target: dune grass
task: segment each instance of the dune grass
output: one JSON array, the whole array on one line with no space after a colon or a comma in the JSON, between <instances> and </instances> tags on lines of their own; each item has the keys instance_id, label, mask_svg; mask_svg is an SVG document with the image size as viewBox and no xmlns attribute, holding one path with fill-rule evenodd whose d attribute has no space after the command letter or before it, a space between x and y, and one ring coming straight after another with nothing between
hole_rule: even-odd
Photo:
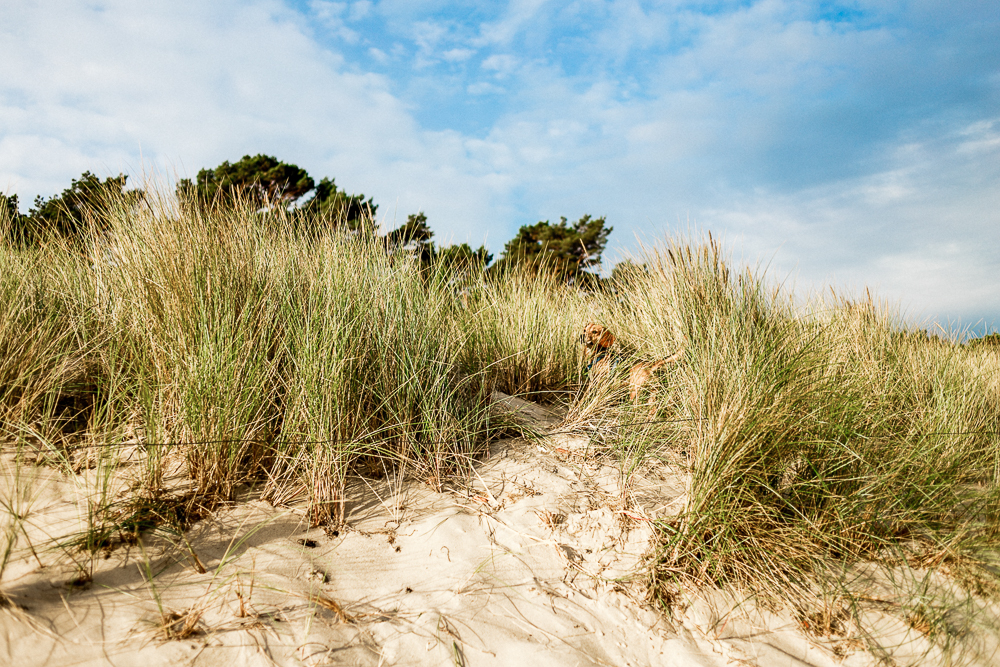
<instances>
[{"instance_id":1,"label":"dune grass","mask_svg":"<svg viewBox=\"0 0 1000 667\"><path fill-rule=\"evenodd\" d=\"M304 233L292 214L243 206L205 213L151 193L142 205L100 212L103 224L77 240L54 238L36 249L0 243L0 421L4 437L23 462L49 460L73 475L89 468L94 491L87 538L77 546L91 553L165 520L179 530L203 512L251 487L274 505L305 501L312 524L339 524L345 520L345 491L350 477L402 473L440 487L485 452L487 440L505 427L489 415L492 390L568 405L567 424L592 429L618 458L626 479L652 461L665 461L690 472L685 504L678 516L658 520L645 575L650 600L669 611L683 590L699 586L734 587L775 603L852 595L842 575L859 562L943 569L967 584L994 577L1000 518L1000 353L986 345L973 349L908 333L894 312L870 297L854 302L832 294L801 305L756 269L733 269L713 238L669 240L646 254L608 290L587 294L543 276L458 274L441 266L421 267L406 253L330 227ZM683 347L684 359L660 372L633 403L619 383L581 389L580 328L591 319L614 328L626 358L660 359ZM13 494L4 503L13 519L0 529L8 556L19 536ZM131 456L126 500L121 500L115 472Z\"/></svg>"},{"instance_id":2,"label":"dune grass","mask_svg":"<svg viewBox=\"0 0 1000 667\"><path fill-rule=\"evenodd\" d=\"M646 572L650 600L669 611L678 603L683 591L705 585L730 588L771 604L817 607L834 594L857 613L858 602L871 592L858 583L857 566L867 563L890 569L899 565L948 573L972 591L996 590L1000 448L1000 395L997 391L997 359L949 341L907 333L891 310L868 297L856 303L833 295L801 306L753 270L731 271L718 244L710 237L700 244L674 242L646 253L646 267L625 276L617 298L606 301L604 314L645 358L665 357L681 344L686 348L685 361L666 373L644 399L646 415L658 421L620 430L616 445L625 465L636 466L635 455L669 457L691 470L683 510L675 517L656 521L657 538ZM594 402L590 419L617 409L619 422L636 421L636 406ZM914 595L912 586L900 586L900 596Z\"/></svg>"},{"instance_id":3,"label":"dune grass","mask_svg":"<svg viewBox=\"0 0 1000 667\"><path fill-rule=\"evenodd\" d=\"M191 481L191 492L204 507L233 498L241 484L260 484L265 499L282 503L306 496L314 523L343 521L343 491L348 471L402 466L436 481L462 467L480 451L489 433L488 391L526 363L516 362L507 371L476 362L473 345L454 318L464 308L446 277L417 271L406 254L389 255L376 241L338 232L333 226L321 234L299 232L290 214L257 212L246 207L205 215L195 209L180 211L171 200L153 201L139 209L103 211L104 227L79 240L52 239L40 248L1 247L0 410L5 437L21 446L69 463L80 451L116 451L130 445L141 449L142 476L133 493L148 500L166 495L166 472L179 459Z\"/></svg>"}]
</instances>

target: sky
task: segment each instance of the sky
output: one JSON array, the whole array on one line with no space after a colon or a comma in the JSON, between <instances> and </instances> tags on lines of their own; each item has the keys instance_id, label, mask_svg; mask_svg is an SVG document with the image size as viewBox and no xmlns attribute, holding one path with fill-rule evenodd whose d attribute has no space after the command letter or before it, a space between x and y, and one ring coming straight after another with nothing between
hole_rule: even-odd
<instances>
[{"instance_id":1,"label":"sky","mask_svg":"<svg viewBox=\"0 0 1000 667\"><path fill-rule=\"evenodd\" d=\"M1000 328L1000 2L995 0L717 1L594 0L481 2L433 0L184 0L129 2L122 0L2 0L0 10L0 192L18 195L24 210L36 196L57 194L86 169L102 176L126 173L136 185L149 175L168 181L260 152L303 167L316 179L329 175L346 191L374 197L383 226L399 226L410 213L425 212L439 242L486 244L496 253L525 223L603 215L614 229L604 259L610 263L670 237L711 232L732 250L735 261L759 266L802 296L830 287L847 296L870 292L894 305L913 326L980 332Z\"/></svg>"}]
</instances>

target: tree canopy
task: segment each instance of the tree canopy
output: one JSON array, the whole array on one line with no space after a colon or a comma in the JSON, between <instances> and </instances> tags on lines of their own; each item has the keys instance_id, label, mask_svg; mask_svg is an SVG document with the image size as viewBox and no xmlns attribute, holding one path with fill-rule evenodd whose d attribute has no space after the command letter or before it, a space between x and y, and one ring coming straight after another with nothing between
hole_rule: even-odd
<instances>
[{"instance_id":1,"label":"tree canopy","mask_svg":"<svg viewBox=\"0 0 1000 667\"><path fill-rule=\"evenodd\" d=\"M177 186L178 194L184 196L196 195L199 201L213 205L231 205L234 200L242 197L259 206L267 206L277 202L287 205L314 188L314 182L307 172L296 165L282 162L271 156L260 154L253 157L246 155L236 163L226 161L212 169L200 169L193 184L189 179L182 179Z\"/></svg>"},{"instance_id":2,"label":"tree canopy","mask_svg":"<svg viewBox=\"0 0 1000 667\"><path fill-rule=\"evenodd\" d=\"M334 179L324 177L316 186L312 197L305 201L300 208L300 214L308 221L325 220L339 226L368 233L374 233L374 223L378 207L370 197L366 199L363 194L349 195L344 191L337 188Z\"/></svg>"},{"instance_id":3,"label":"tree canopy","mask_svg":"<svg viewBox=\"0 0 1000 667\"><path fill-rule=\"evenodd\" d=\"M260 208L278 206L293 209L299 219L310 226L321 221L354 230L360 230L372 233L377 206L371 198L366 199L363 194L352 196L337 188L334 180L325 177L317 184L305 170L294 164L283 162L272 156L259 154L255 156L246 155L236 163L224 162L213 169L201 169L193 182L189 179L181 179L177 186L178 197L183 201L196 201L201 205L210 207L229 206L240 199ZM312 196L302 202L303 197L311 192Z\"/></svg>"},{"instance_id":4,"label":"tree canopy","mask_svg":"<svg viewBox=\"0 0 1000 667\"><path fill-rule=\"evenodd\" d=\"M429 262L434 254L433 232L428 225L426 216L423 212L409 215L405 223L399 227L386 233L384 239L387 248L391 251L408 250L414 254L424 263Z\"/></svg>"},{"instance_id":5,"label":"tree canopy","mask_svg":"<svg viewBox=\"0 0 1000 667\"><path fill-rule=\"evenodd\" d=\"M614 228L605 226L605 217L593 218L589 215L585 215L571 225L564 216L555 226L544 220L532 225L522 226L517 235L506 244L497 268L503 270L514 265L526 265L537 271L547 270L568 281L578 281L586 270L598 266L609 235Z\"/></svg>"},{"instance_id":6,"label":"tree canopy","mask_svg":"<svg viewBox=\"0 0 1000 667\"><path fill-rule=\"evenodd\" d=\"M470 274L482 271L492 262L493 256L484 245L474 250L466 242L438 248L436 252L436 259L445 267L454 273Z\"/></svg>"},{"instance_id":7,"label":"tree canopy","mask_svg":"<svg viewBox=\"0 0 1000 667\"><path fill-rule=\"evenodd\" d=\"M371 198L339 190L333 178L323 177L317 184L304 169L269 155L245 156L233 164L227 161L212 169L201 169L194 180L180 179L175 190L183 205L213 209L249 201L261 211L277 207L288 211L306 232L319 232L331 226L376 237L375 216L378 207ZM606 218L585 215L572 224L563 216L558 224L542 221L521 227L515 237L505 244L500 260L490 267L493 258L484 245L474 250L467 243L437 247L425 213L410 214L404 224L380 237L388 253L407 252L425 266L432 264L468 277L487 269L498 274L520 265L536 272L551 272L569 283L580 285L601 281L591 270L599 265L612 227L606 225ZM19 213L17 195L0 195L0 230L17 243L37 243L47 234L76 235L92 224L99 228L109 211L141 202L146 194L141 190L126 190L127 175L122 174L102 180L88 171L61 193L50 198L37 197L27 216Z\"/></svg>"},{"instance_id":8,"label":"tree canopy","mask_svg":"<svg viewBox=\"0 0 1000 667\"><path fill-rule=\"evenodd\" d=\"M100 228L105 224L109 214L121 208L135 205L144 199L145 193L140 189L126 190L128 176L123 174L102 180L87 170L77 179L73 179L70 187L61 193L48 198L37 196L27 216L19 213L17 196L0 196L0 216L6 216L8 221L7 236L18 243L37 243L44 235L53 233L66 237L76 237L90 225Z\"/></svg>"},{"instance_id":9,"label":"tree canopy","mask_svg":"<svg viewBox=\"0 0 1000 667\"><path fill-rule=\"evenodd\" d=\"M11 222L15 220L19 215L19 202L16 194L10 196L0 193L0 221Z\"/></svg>"},{"instance_id":10,"label":"tree canopy","mask_svg":"<svg viewBox=\"0 0 1000 667\"><path fill-rule=\"evenodd\" d=\"M405 223L399 227L386 233L382 238L388 252L393 253L405 253L417 259L423 268L434 265L454 279L462 280L467 279L484 271L493 258L484 245L474 250L466 243L438 247L433 241L434 233L428 224L426 216L423 212L409 215Z\"/></svg>"}]
</instances>

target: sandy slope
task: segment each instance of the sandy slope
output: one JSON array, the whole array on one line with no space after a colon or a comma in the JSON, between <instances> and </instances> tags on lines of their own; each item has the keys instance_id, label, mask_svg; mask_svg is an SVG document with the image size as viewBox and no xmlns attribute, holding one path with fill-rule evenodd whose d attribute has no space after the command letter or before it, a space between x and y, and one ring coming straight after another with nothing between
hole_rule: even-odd
<instances>
[{"instance_id":1,"label":"sandy slope","mask_svg":"<svg viewBox=\"0 0 1000 667\"><path fill-rule=\"evenodd\" d=\"M66 585L76 576L65 555L50 551L40 555L44 569L30 555L10 565L1 586L17 606L0 610L0 665L124 665L512 665L807 665L870 664L873 657L851 645L809 638L788 616L745 613L707 595L697 598L672 622L642 604L642 586L628 580L649 545L649 518L678 510L685 482L681 476L662 474L632 481L629 508L624 507L618 471L589 454L587 438L559 434L539 444L519 440L500 442L466 488L437 493L420 483L384 481L354 494L365 501L350 506L349 528L329 534L320 529L307 530L302 513L247 500L198 523L186 537L207 572L201 574L182 540L147 539L145 550L118 548L96 564L93 582L80 588ZM39 468L32 533L34 543L80 530L79 483ZM184 639L165 640L154 589L166 614L196 611L195 632ZM559 419L537 406L505 397L505 405L539 428L553 428Z\"/></svg>"}]
</instances>

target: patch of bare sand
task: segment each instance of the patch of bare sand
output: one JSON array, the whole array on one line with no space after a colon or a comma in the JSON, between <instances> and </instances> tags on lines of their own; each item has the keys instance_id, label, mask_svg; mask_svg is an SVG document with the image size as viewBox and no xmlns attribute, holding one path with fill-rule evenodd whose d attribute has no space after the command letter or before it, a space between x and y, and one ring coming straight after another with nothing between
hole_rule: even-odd
<instances>
[{"instance_id":1,"label":"patch of bare sand","mask_svg":"<svg viewBox=\"0 0 1000 667\"><path fill-rule=\"evenodd\" d=\"M641 583L632 579L650 545L650 519L679 510L686 479L669 471L633 478L625 491L616 467L592 453L588 437L565 433L538 440L497 442L489 459L478 466L467 485L436 493L424 484L401 480L356 483L345 530L308 529L302 512L246 500L199 522L183 536L148 536L143 549L119 547L93 563L93 581L71 586L79 571L65 553L51 549L39 555L44 567L25 552L7 569L1 588L15 604L0 610L0 664L21 666L120 665L569 665L874 665L875 657L848 643L810 636L792 614L754 611L719 594L700 593L685 601L671 621L643 603ZM82 529L84 484L39 467L29 534L35 544L54 543ZM540 431L555 429L560 417L539 406L501 396L499 408L516 411L521 421ZM910 652L916 657L931 655L909 627L889 629L917 645ZM166 640L163 626L170 625L174 639Z\"/></svg>"}]
</instances>

